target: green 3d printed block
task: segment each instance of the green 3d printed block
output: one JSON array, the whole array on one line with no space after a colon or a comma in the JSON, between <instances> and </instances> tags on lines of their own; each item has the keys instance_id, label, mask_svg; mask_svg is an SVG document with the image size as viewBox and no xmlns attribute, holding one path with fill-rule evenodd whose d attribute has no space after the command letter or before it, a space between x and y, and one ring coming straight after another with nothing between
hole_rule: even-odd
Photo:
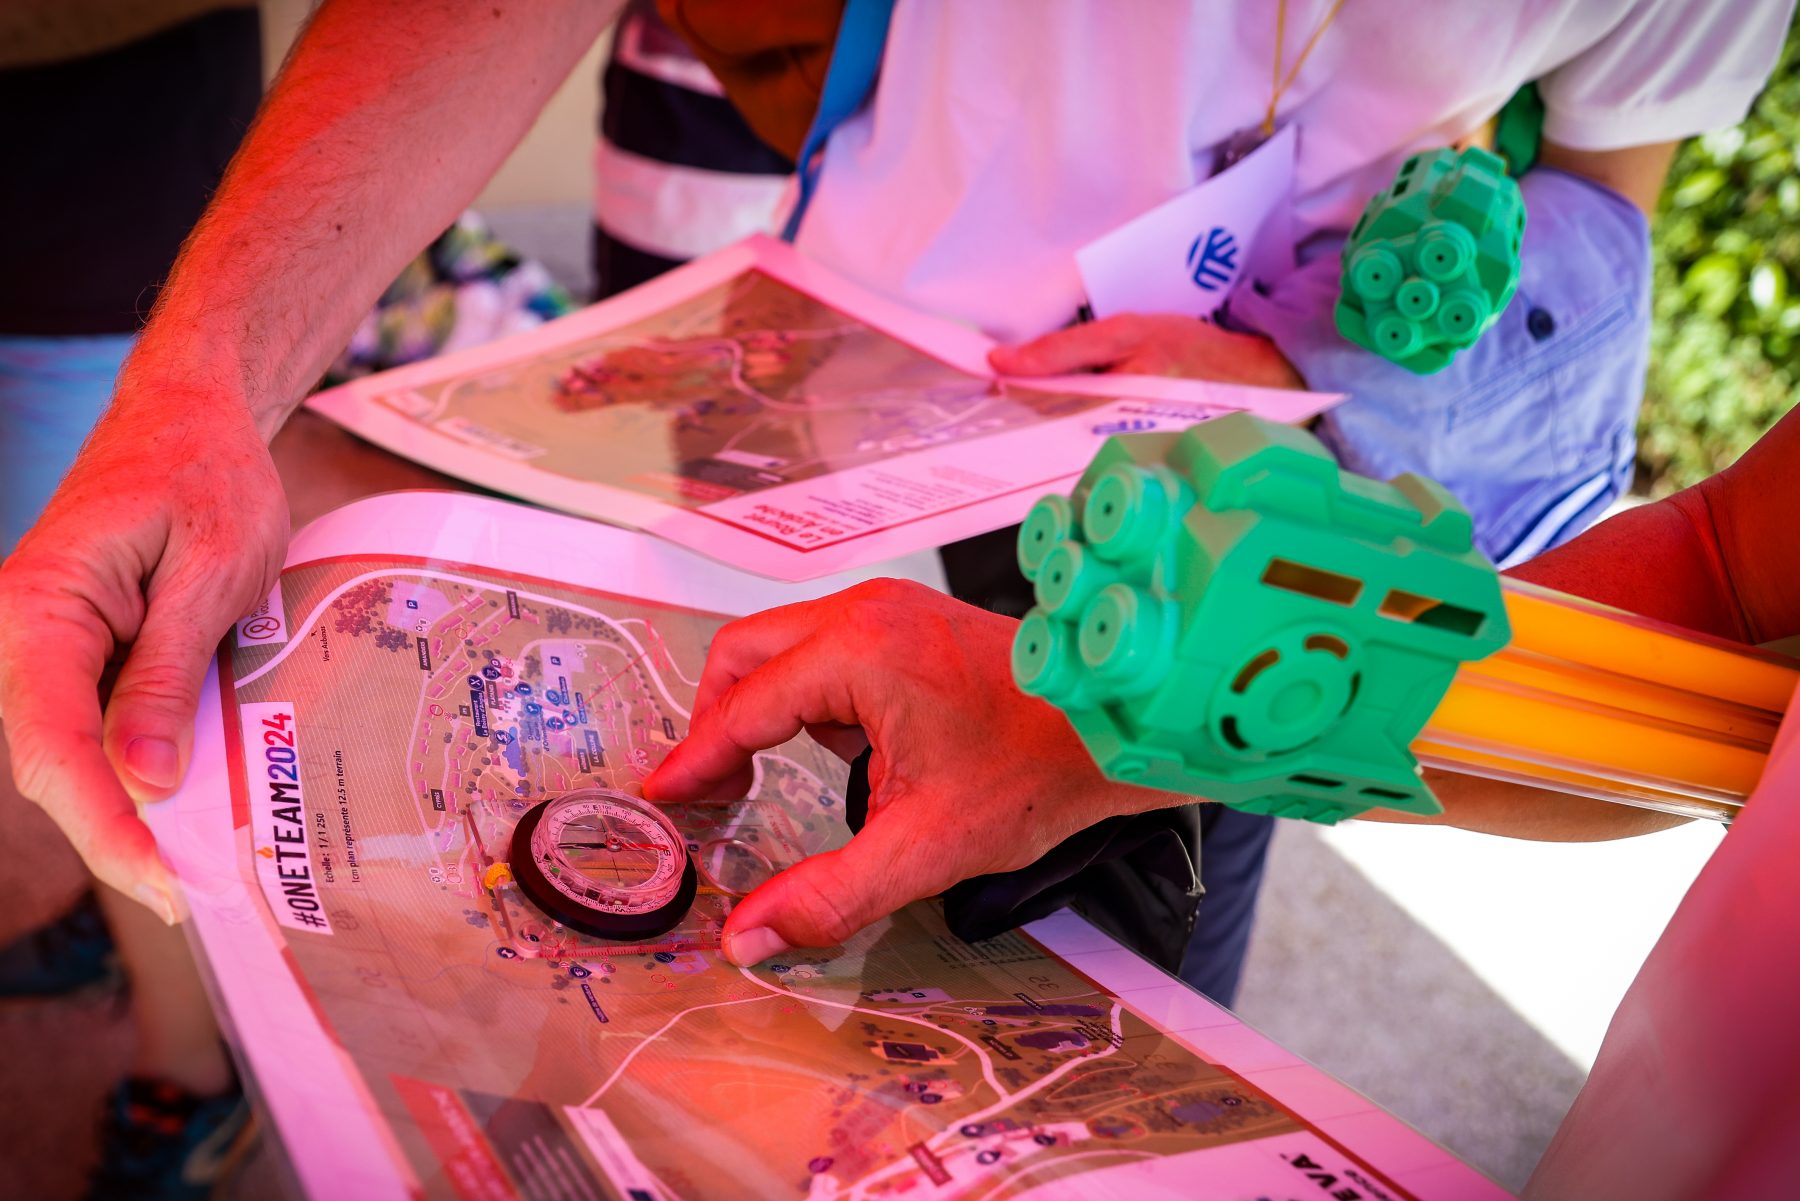
<instances>
[{"instance_id":1,"label":"green 3d printed block","mask_svg":"<svg viewBox=\"0 0 1800 1201\"><path fill-rule=\"evenodd\" d=\"M1473 345L1503 312L1517 288L1525 209L1521 192L1497 156L1474 146L1459 153L1445 148L1413 156L1403 165L1389 189L1376 195L1365 209L1342 252L1342 284L1334 318L1339 332L1351 341L1421 375L1439 371L1461 350Z\"/></svg>"},{"instance_id":2,"label":"green 3d printed block","mask_svg":"<svg viewBox=\"0 0 1800 1201\"><path fill-rule=\"evenodd\" d=\"M1018 686L1063 708L1098 764L1110 778L1201 796L1255 812L1332 822L1377 806L1425 814L1439 811L1409 750L1462 663L1503 647L1510 635L1496 572L1471 543L1471 519L1439 485L1409 474L1383 484L1342 472L1319 441L1302 431L1238 413L1174 434L1152 433L1109 438L1070 496L1045 496L1020 530L1019 559L1038 600L1019 628L1011 661Z\"/></svg>"}]
</instances>

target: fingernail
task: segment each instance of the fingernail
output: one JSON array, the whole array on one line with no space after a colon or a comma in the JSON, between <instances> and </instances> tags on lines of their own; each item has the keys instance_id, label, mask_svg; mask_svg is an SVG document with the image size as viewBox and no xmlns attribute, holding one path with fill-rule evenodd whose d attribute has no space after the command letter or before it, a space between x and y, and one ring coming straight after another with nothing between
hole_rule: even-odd
<instances>
[{"instance_id":1,"label":"fingernail","mask_svg":"<svg viewBox=\"0 0 1800 1201\"><path fill-rule=\"evenodd\" d=\"M792 949L774 930L766 927L758 927L728 936L725 947L726 957L737 966L753 966Z\"/></svg>"},{"instance_id":2,"label":"fingernail","mask_svg":"<svg viewBox=\"0 0 1800 1201\"><path fill-rule=\"evenodd\" d=\"M136 886L133 894L136 900L147 907L168 925L174 926L179 920L175 905L168 892L145 882Z\"/></svg>"},{"instance_id":3,"label":"fingernail","mask_svg":"<svg viewBox=\"0 0 1800 1201\"><path fill-rule=\"evenodd\" d=\"M180 780L179 755L175 745L166 739L151 737L139 737L131 740L126 747L125 762L128 769L142 782L156 788L173 788Z\"/></svg>"}]
</instances>

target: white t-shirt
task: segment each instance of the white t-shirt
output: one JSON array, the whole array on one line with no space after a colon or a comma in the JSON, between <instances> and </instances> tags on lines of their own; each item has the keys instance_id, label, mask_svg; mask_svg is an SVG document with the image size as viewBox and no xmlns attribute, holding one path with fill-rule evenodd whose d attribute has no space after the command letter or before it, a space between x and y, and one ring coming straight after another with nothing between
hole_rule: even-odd
<instances>
[{"instance_id":1,"label":"white t-shirt","mask_svg":"<svg viewBox=\"0 0 1800 1201\"><path fill-rule=\"evenodd\" d=\"M1235 132L1260 123L1271 93L1278 0L898 0L872 102L833 133L824 152L819 186L796 240L805 252L871 287L1013 340L1067 324L1083 300L1073 250L1208 178L1217 147ZM1602 150L1677 139L1741 120L1776 61L1793 0L1440 0L1430 4L1346 0L1278 104L1278 121L1299 128L1296 198L1299 235L1347 228L1408 155L1451 143L1479 129L1525 81L1538 80L1547 108L1545 138L1577 149ZM1288 0L1283 75L1332 0Z\"/></svg>"},{"instance_id":2,"label":"white t-shirt","mask_svg":"<svg viewBox=\"0 0 1800 1201\"><path fill-rule=\"evenodd\" d=\"M1639 1201L1766 1201L1800 1195L1793 1162L1800 1139L1800 870L1800 699L1796 693L1756 793L1687 894L1626 995L1609 1029L1589 1079L1525 1192L1534 1201L1619 1197Z\"/></svg>"}]
</instances>

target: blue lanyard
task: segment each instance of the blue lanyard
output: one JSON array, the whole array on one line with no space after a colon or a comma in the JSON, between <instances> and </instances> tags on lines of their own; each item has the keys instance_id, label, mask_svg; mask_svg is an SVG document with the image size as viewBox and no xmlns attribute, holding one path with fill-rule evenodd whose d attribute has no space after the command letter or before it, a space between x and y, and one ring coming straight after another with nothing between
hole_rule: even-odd
<instances>
[{"instance_id":1,"label":"blue lanyard","mask_svg":"<svg viewBox=\"0 0 1800 1201\"><path fill-rule=\"evenodd\" d=\"M862 106L871 91L880 64L895 0L847 0L815 118L807 134L798 160L799 196L781 235L784 241L792 242L815 191L823 148L833 130Z\"/></svg>"}]
</instances>

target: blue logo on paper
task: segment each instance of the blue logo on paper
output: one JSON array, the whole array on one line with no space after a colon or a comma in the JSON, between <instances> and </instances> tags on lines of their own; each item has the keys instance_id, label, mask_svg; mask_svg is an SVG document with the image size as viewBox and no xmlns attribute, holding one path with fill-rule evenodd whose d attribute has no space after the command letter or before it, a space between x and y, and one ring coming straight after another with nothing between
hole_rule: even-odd
<instances>
[{"instance_id":1,"label":"blue logo on paper","mask_svg":"<svg viewBox=\"0 0 1800 1201\"><path fill-rule=\"evenodd\" d=\"M1215 227L1194 240L1186 260L1196 286L1207 292L1217 291L1231 283L1237 271L1238 247L1231 232L1223 227Z\"/></svg>"},{"instance_id":2,"label":"blue logo on paper","mask_svg":"<svg viewBox=\"0 0 1800 1201\"><path fill-rule=\"evenodd\" d=\"M1091 428L1091 433L1099 438L1120 434L1143 432L1154 430L1158 428L1156 421L1144 418L1132 418L1107 421L1094 424Z\"/></svg>"}]
</instances>

